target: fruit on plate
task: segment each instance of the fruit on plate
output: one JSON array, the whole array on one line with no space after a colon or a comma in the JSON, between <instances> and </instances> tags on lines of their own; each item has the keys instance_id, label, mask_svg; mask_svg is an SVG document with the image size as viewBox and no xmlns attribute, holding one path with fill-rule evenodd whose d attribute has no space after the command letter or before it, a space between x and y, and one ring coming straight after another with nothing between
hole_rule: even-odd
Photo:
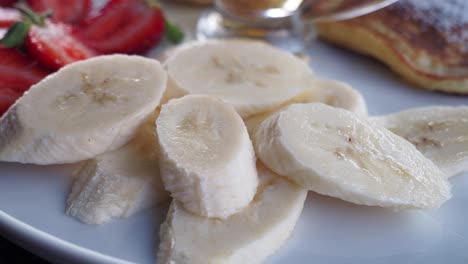
<instances>
[{"instance_id":1,"label":"fruit on plate","mask_svg":"<svg viewBox=\"0 0 468 264\"><path fill-rule=\"evenodd\" d=\"M39 66L37 62L29 58L18 50L0 47L0 89L5 88L10 88L20 93L20 96L25 91L29 89L30 86L38 82L46 76L48 75L48 71Z\"/></svg>"},{"instance_id":2,"label":"fruit on plate","mask_svg":"<svg viewBox=\"0 0 468 264\"><path fill-rule=\"evenodd\" d=\"M95 55L95 52L91 50L71 35L71 29L69 25L59 23L55 23L47 19L47 15L38 15L28 8L24 6L17 7L23 15L23 19L12 25L0 42L4 46L8 48L21 47L25 44L27 53L44 66L52 70L57 70L62 67L73 62L86 59Z\"/></svg>"},{"instance_id":3,"label":"fruit on plate","mask_svg":"<svg viewBox=\"0 0 468 264\"><path fill-rule=\"evenodd\" d=\"M256 127L264 120L274 113L279 111L294 103L305 103L320 102L332 106L348 110L362 116L367 116L368 112L366 103L363 96L349 85L342 82L331 80L317 80L319 79L313 81L313 87L311 87L295 98L285 103L279 108L269 112L250 117L244 120L250 134L252 135Z\"/></svg>"},{"instance_id":4,"label":"fruit on plate","mask_svg":"<svg viewBox=\"0 0 468 264\"><path fill-rule=\"evenodd\" d=\"M179 44L178 46L173 46L169 47L158 54L156 58L158 60L164 65L168 60L179 52L185 49L195 45L200 45L200 41L190 41Z\"/></svg>"},{"instance_id":5,"label":"fruit on plate","mask_svg":"<svg viewBox=\"0 0 468 264\"><path fill-rule=\"evenodd\" d=\"M451 197L450 186L442 171L416 149L411 143L382 127L372 125L366 118L360 117L352 112L318 103L296 104L271 116L257 127L253 139L257 155L264 164L275 172L310 190L357 204L398 208L436 208Z\"/></svg>"},{"instance_id":6,"label":"fruit on plate","mask_svg":"<svg viewBox=\"0 0 468 264\"><path fill-rule=\"evenodd\" d=\"M92 0L69 0L65 1L51 0L28 0L27 2L30 7L35 11L39 13L43 13L48 11L52 11L51 18L54 22L60 22L70 24L78 24L82 22L88 15L91 9L92 5Z\"/></svg>"},{"instance_id":7,"label":"fruit on plate","mask_svg":"<svg viewBox=\"0 0 468 264\"><path fill-rule=\"evenodd\" d=\"M302 93L306 88L311 87L314 76L307 64L296 56L261 42L245 40L225 40L223 41L210 41L186 46L165 62L165 67L169 75L168 97L178 97L188 94L205 94L219 98L233 106L243 118L275 109L287 101Z\"/></svg>"},{"instance_id":8,"label":"fruit on plate","mask_svg":"<svg viewBox=\"0 0 468 264\"><path fill-rule=\"evenodd\" d=\"M130 140L139 126L155 109L158 105L166 86L167 76L160 64L154 60L136 56L118 55L111 55L98 57L68 65L35 85L9 109L0 120L0 161L40 164L58 164L79 162L119 148Z\"/></svg>"},{"instance_id":9,"label":"fruit on plate","mask_svg":"<svg viewBox=\"0 0 468 264\"><path fill-rule=\"evenodd\" d=\"M71 30L68 25L49 22L47 22L42 26L38 25L34 25L31 27L26 39L26 45L28 53L43 65L53 70L57 70L66 65L78 61L93 57L95 53L71 35Z\"/></svg>"},{"instance_id":10,"label":"fruit on plate","mask_svg":"<svg viewBox=\"0 0 468 264\"><path fill-rule=\"evenodd\" d=\"M20 13L16 10L11 8L0 8L0 28L10 27L10 26L21 19Z\"/></svg>"},{"instance_id":11,"label":"fruit on plate","mask_svg":"<svg viewBox=\"0 0 468 264\"><path fill-rule=\"evenodd\" d=\"M85 20L83 24L76 28L75 36L82 41L89 47L99 53L107 54L112 53L143 53L151 48L160 41L164 33L165 20L159 5L156 0L110 0L96 15Z\"/></svg>"},{"instance_id":12,"label":"fruit on plate","mask_svg":"<svg viewBox=\"0 0 468 264\"><path fill-rule=\"evenodd\" d=\"M48 74L48 71L44 70L33 60L32 60L17 50L8 48L0 47L0 116L8 110L23 93L25 91L32 85L38 82Z\"/></svg>"},{"instance_id":13,"label":"fruit on plate","mask_svg":"<svg viewBox=\"0 0 468 264\"><path fill-rule=\"evenodd\" d=\"M85 223L92 224L101 224L109 221L114 218L124 218L153 205L169 199L169 195L165 190L159 172L157 146L155 131L155 124L156 114L150 116L140 128L134 138L125 146L117 150L100 155L91 160L85 161L75 175L75 180L70 194L67 201L67 213Z\"/></svg>"},{"instance_id":14,"label":"fruit on plate","mask_svg":"<svg viewBox=\"0 0 468 264\"><path fill-rule=\"evenodd\" d=\"M180 203L174 200L171 205L165 221L160 227L160 243L157 263L165 264L174 263L189 263L194 264L217 263L261 263L283 245L292 232L302 211L307 191L292 183L259 166L258 170L260 181L260 185L256 197L249 206L237 214L223 220L206 218L194 215L186 211Z\"/></svg>"},{"instance_id":15,"label":"fruit on plate","mask_svg":"<svg viewBox=\"0 0 468 264\"><path fill-rule=\"evenodd\" d=\"M417 108L379 117L372 117L372 122L385 127L394 133L404 138L415 145L418 150L431 160L445 173L447 177L451 177L460 173L468 170L468 107L464 106L457 107L437 106Z\"/></svg>"},{"instance_id":16,"label":"fruit on plate","mask_svg":"<svg viewBox=\"0 0 468 264\"><path fill-rule=\"evenodd\" d=\"M17 99L21 97L21 93L15 90L8 88L0 88L0 115L4 113L14 104Z\"/></svg>"},{"instance_id":17,"label":"fruit on plate","mask_svg":"<svg viewBox=\"0 0 468 264\"><path fill-rule=\"evenodd\" d=\"M258 178L255 163L256 159L253 147L246 128L242 120L233 107L218 99L202 95L190 95L182 98L172 100L162 106L160 115L157 120L157 132L160 148L160 169L165 188L169 191L174 199L181 203L184 208L192 213L207 217L225 218L245 208L252 200L256 192L258 184Z\"/></svg>"},{"instance_id":18,"label":"fruit on plate","mask_svg":"<svg viewBox=\"0 0 468 264\"><path fill-rule=\"evenodd\" d=\"M357 114L364 117L368 115L367 105L361 93L347 84L342 82L331 80L315 80L314 85L319 92L315 92L312 89L301 98L298 100L302 103L319 102L332 106L348 110Z\"/></svg>"}]
</instances>

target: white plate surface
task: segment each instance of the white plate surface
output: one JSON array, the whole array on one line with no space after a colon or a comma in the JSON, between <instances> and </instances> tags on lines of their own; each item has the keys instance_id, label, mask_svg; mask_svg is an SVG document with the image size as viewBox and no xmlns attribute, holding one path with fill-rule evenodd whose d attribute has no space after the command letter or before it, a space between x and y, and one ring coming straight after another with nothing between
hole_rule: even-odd
<instances>
[{"instance_id":1,"label":"white plate surface","mask_svg":"<svg viewBox=\"0 0 468 264\"><path fill-rule=\"evenodd\" d=\"M453 178L453 198L438 210L397 212L376 208L358 206L310 193L302 215L290 241L266 262L272 264L288 263L367 264L387 264L400 263L423 264L450 263L468 263L468 226L465 221L468 217L468 173ZM47 259L57 263L154 263L159 225L163 219L167 206L147 210L127 219L100 226L85 225L64 214L64 203L70 188L72 166L51 166L45 167L0 163L0 233L18 244ZM371 115L385 114L413 107L428 105L459 105L468 104L468 97L459 97L427 92L415 89L403 82L386 68L377 62L318 42L310 49L311 65L319 76L348 82L363 93L367 101ZM192 10L177 13L186 28L193 27L196 13Z\"/></svg>"}]
</instances>

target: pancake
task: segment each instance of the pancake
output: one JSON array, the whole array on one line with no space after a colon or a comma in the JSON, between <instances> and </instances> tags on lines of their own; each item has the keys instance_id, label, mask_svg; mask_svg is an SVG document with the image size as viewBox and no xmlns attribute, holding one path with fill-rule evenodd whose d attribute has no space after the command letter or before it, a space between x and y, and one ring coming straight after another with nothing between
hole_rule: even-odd
<instances>
[{"instance_id":1,"label":"pancake","mask_svg":"<svg viewBox=\"0 0 468 264\"><path fill-rule=\"evenodd\" d=\"M461 94L468 94L468 0L402 0L388 7L374 13L354 19L337 22L317 23L318 35L325 40L343 47L374 57L388 65L407 80L421 88L438 91ZM341 5L358 4L361 0L334 0L334 5ZM321 0L325 3L321 8L326 8L331 5L329 0Z\"/></svg>"}]
</instances>

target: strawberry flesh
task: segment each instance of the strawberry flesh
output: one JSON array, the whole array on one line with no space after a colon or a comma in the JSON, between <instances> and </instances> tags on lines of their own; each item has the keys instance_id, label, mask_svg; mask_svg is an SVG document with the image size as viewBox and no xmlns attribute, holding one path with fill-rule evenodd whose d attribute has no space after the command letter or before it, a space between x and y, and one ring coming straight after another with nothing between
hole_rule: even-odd
<instances>
[{"instance_id":1,"label":"strawberry flesh","mask_svg":"<svg viewBox=\"0 0 468 264\"><path fill-rule=\"evenodd\" d=\"M0 88L0 116L4 114L16 101L17 99L21 97L22 94L12 89L6 88Z\"/></svg>"},{"instance_id":2,"label":"strawberry flesh","mask_svg":"<svg viewBox=\"0 0 468 264\"><path fill-rule=\"evenodd\" d=\"M77 61L86 59L95 56L94 52L88 48L70 34L71 30L69 26L63 24L48 22L47 21L44 27L33 25L30 30L26 38L26 46L28 53L43 65L53 70L57 70L66 65Z\"/></svg>"},{"instance_id":3,"label":"strawberry flesh","mask_svg":"<svg viewBox=\"0 0 468 264\"><path fill-rule=\"evenodd\" d=\"M164 32L164 18L161 9L158 7L148 5L145 1L139 0L110 0L102 10L95 16L88 19L79 27L74 31L74 35L85 43L86 45L100 53L104 54L115 53L142 53L147 51L160 41Z\"/></svg>"},{"instance_id":4,"label":"strawberry flesh","mask_svg":"<svg viewBox=\"0 0 468 264\"><path fill-rule=\"evenodd\" d=\"M24 54L15 49L6 48L0 47L0 89L10 88L21 94L29 89L34 84L38 82L50 73L48 71L44 70L37 62L31 59Z\"/></svg>"},{"instance_id":5,"label":"strawberry flesh","mask_svg":"<svg viewBox=\"0 0 468 264\"><path fill-rule=\"evenodd\" d=\"M38 82L50 73L41 67L40 67L37 62L31 59L24 54L15 49L0 47L0 116L7 111L10 106L26 91L34 84Z\"/></svg>"},{"instance_id":6,"label":"strawberry flesh","mask_svg":"<svg viewBox=\"0 0 468 264\"><path fill-rule=\"evenodd\" d=\"M55 22L59 22L71 24L77 24L82 22L88 15L91 9L92 5L92 0L28 0L29 5L35 12L42 13L52 9L53 13L51 19Z\"/></svg>"}]
</instances>

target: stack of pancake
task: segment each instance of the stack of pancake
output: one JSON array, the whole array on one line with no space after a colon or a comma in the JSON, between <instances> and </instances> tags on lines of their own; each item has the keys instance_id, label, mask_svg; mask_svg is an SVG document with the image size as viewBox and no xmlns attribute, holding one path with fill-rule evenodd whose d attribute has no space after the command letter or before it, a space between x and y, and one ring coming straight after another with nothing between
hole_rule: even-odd
<instances>
[{"instance_id":1,"label":"stack of pancake","mask_svg":"<svg viewBox=\"0 0 468 264\"><path fill-rule=\"evenodd\" d=\"M468 0L401 0L396 3L375 13L346 21L321 23L317 25L319 35L322 39L381 60L406 79L422 88L446 92L462 94L468 94ZM348 5L354 3L358 4L360 0L322 0L324 3L323 8L332 8L337 9L337 5Z\"/></svg>"}]
</instances>

